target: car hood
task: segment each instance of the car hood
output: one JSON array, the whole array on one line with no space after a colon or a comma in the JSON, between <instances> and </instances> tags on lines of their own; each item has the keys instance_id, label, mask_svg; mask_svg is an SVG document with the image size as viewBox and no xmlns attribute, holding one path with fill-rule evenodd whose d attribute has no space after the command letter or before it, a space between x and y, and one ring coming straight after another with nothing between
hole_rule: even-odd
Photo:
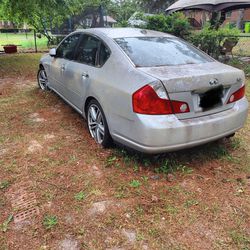
<instances>
[{"instance_id":1,"label":"car hood","mask_svg":"<svg viewBox=\"0 0 250 250\"><path fill-rule=\"evenodd\" d=\"M240 70L230 66L217 62L208 62L210 63L196 64L191 64L175 66L146 67L139 68L137 69L141 71L154 77L158 79L162 82L169 93L184 92L189 91L193 91L206 88L212 88L210 81L216 80L216 84L218 84L226 86L230 86L236 83L239 83L239 81L244 82L245 79L244 72Z\"/></svg>"}]
</instances>

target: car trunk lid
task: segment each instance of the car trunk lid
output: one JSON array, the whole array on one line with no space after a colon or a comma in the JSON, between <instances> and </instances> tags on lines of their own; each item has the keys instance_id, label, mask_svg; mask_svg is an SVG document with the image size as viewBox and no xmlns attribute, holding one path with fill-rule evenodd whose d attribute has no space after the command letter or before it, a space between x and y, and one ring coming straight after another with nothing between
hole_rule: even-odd
<instances>
[{"instance_id":1,"label":"car trunk lid","mask_svg":"<svg viewBox=\"0 0 250 250\"><path fill-rule=\"evenodd\" d=\"M175 100L186 101L190 108L190 113L181 114L177 115L180 119L184 119L192 117L197 117L223 111L232 108L233 104L227 104L229 98L244 82L244 73L240 70L218 62L208 62L210 63L196 64L191 64L176 66L149 67L139 68L138 69L156 78L162 82L171 100Z\"/></svg>"}]
</instances>

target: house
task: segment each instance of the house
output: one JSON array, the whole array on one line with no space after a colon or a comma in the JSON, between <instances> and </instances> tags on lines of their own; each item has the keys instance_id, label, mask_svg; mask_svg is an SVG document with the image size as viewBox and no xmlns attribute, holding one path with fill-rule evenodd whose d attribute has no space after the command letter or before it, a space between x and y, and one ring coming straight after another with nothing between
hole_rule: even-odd
<instances>
[{"instance_id":1,"label":"house","mask_svg":"<svg viewBox=\"0 0 250 250\"><path fill-rule=\"evenodd\" d=\"M0 20L0 29L12 29L16 28L13 22L10 21Z\"/></svg>"},{"instance_id":2,"label":"house","mask_svg":"<svg viewBox=\"0 0 250 250\"><path fill-rule=\"evenodd\" d=\"M210 20L212 14L206 11L197 10L193 10L191 11L185 11L185 14L188 18L192 26L196 28L201 28L206 22ZM239 10L235 10L226 13L226 18L223 25L229 24L233 26L236 26L240 13L240 11ZM250 22L250 8L246 9L245 8L243 19L243 24L247 22Z\"/></svg>"},{"instance_id":3,"label":"house","mask_svg":"<svg viewBox=\"0 0 250 250\"><path fill-rule=\"evenodd\" d=\"M80 23L78 19L78 21L81 25L86 27L87 28L93 27L94 20L93 19L93 15L89 15L85 17L83 18L85 19L80 20ZM109 16L103 16L104 22L104 27L114 27L114 26L117 22L113 17ZM100 22L100 17L98 16L95 22L95 25L94 26L98 25Z\"/></svg>"},{"instance_id":4,"label":"house","mask_svg":"<svg viewBox=\"0 0 250 250\"><path fill-rule=\"evenodd\" d=\"M146 25L147 23L146 18L150 16L153 16L153 14L147 13L135 12L128 20L128 24L133 27L142 27Z\"/></svg>"},{"instance_id":5,"label":"house","mask_svg":"<svg viewBox=\"0 0 250 250\"><path fill-rule=\"evenodd\" d=\"M237 11L230 11L226 13L226 17L225 24L227 24L227 23L235 25L237 22L240 14L239 10L235 10ZM243 23L248 22L250 22L250 8L246 9L245 9L243 17Z\"/></svg>"}]
</instances>

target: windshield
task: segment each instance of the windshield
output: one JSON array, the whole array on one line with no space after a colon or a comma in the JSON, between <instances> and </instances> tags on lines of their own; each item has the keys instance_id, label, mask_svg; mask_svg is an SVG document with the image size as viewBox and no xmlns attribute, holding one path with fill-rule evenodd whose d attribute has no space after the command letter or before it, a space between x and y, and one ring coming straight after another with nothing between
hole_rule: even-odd
<instances>
[{"instance_id":1,"label":"windshield","mask_svg":"<svg viewBox=\"0 0 250 250\"><path fill-rule=\"evenodd\" d=\"M130 58L137 67L148 67L167 66L204 63L208 62L212 62L212 59L201 52L187 43L177 38L161 37L134 37L132 38L120 38L114 39L117 43L125 52Z\"/></svg>"}]
</instances>

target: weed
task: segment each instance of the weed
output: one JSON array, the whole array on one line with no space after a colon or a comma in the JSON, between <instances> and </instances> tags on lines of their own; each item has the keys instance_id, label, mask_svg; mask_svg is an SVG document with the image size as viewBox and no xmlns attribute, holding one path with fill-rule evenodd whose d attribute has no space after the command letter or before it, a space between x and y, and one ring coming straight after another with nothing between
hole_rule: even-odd
<instances>
[{"instance_id":1,"label":"weed","mask_svg":"<svg viewBox=\"0 0 250 250\"><path fill-rule=\"evenodd\" d=\"M143 234L142 233L138 233L136 236L136 240L139 241L143 241L145 238Z\"/></svg>"},{"instance_id":2,"label":"weed","mask_svg":"<svg viewBox=\"0 0 250 250\"><path fill-rule=\"evenodd\" d=\"M9 224L13 219L13 215L11 215L6 219L8 220L6 220L2 223L0 227L2 232L6 232L8 230L8 226Z\"/></svg>"},{"instance_id":3,"label":"weed","mask_svg":"<svg viewBox=\"0 0 250 250\"><path fill-rule=\"evenodd\" d=\"M117 157L115 156L111 156L107 158L105 166L108 167L112 167L110 166L114 165L117 160Z\"/></svg>"},{"instance_id":4,"label":"weed","mask_svg":"<svg viewBox=\"0 0 250 250\"><path fill-rule=\"evenodd\" d=\"M69 162L69 163L73 163L74 162L78 159L77 158L75 155L70 155L69 159L70 157Z\"/></svg>"},{"instance_id":5,"label":"weed","mask_svg":"<svg viewBox=\"0 0 250 250\"><path fill-rule=\"evenodd\" d=\"M170 160L166 160L164 163L164 164L157 168L155 168L155 172L159 174L161 173L166 174L170 173L172 168L169 161Z\"/></svg>"},{"instance_id":6,"label":"weed","mask_svg":"<svg viewBox=\"0 0 250 250\"><path fill-rule=\"evenodd\" d=\"M195 206L199 204L199 202L197 200L193 199L189 200L186 200L184 204L185 207L188 208L192 206Z\"/></svg>"},{"instance_id":7,"label":"weed","mask_svg":"<svg viewBox=\"0 0 250 250\"><path fill-rule=\"evenodd\" d=\"M78 230L78 234L82 236L84 236L86 232L85 228L81 228Z\"/></svg>"},{"instance_id":8,"label":"weed","mask_svg":"<svg viewBox=\"0 0 250 250\"><path fill-rule=\"evenodd\" d=\"M125 192L123 191L119 191L115 193L115 197L119 199L127 198L126 197Z\"/></svg>"},{"instance_id":9,"label":"weed","mask_svg":"<svg viewBox=\"0 0 250 250\"><path fill-rule=\"evenodd\" d=\"M91 195L100 196L103 194L101 190L99 189L93 189L90 193Z\"/></svg>"},{"instance_id":10,"label":"weed","mask_svg":"<svg viewBox=\"0 0 250 250\"><path fill-rule=\"evenodd\" d=\"M159 230L155 228L150 228L148 232L148 233L151 237L156 238L160 236L161 234Z\"/></svg>"},{"instance_id":11,"label":"weed","mask_svg":"<svg viewBox=\"0 0 250 250\"><path fill-rule=\"evenodd\" d=\"M184 165L179 164L175 161L167 159L165 161L160 167L156 168L155 167L155 172L159 174L168 174L180 171L181 172L184 174L189 174L193 172L193 170L191 168L187 167Z\"/></svg>"},{"instance_id":12,"label":"weed","mask_svg":"<svg viewBox=\"0 0 250 250\"><path fill-rule=\"evenodd\" d=\"M145 182L148 182L149 178L150 177L144 176L141 177L141 180L142 178L143 182L147 183Z\"/></svg>"},{"instance_id":13,"label":"weed","mask_svg":"<svg viewBox=\"0 0 250 250\"><path fill-rule=\"evenodd\" d=\"M167 204L164 209L168 214L172 215L176 215L178 212L178 208L174 206Z\"/></svg>"},{"instance_id":14,"label":"weed","mask_svg":"<svg viewBox=\"0 0 250 250\"><path fill-rule=\"evenodd\" d=\"M5 197L0 197L0 208L4 207L6 203L5 199L3 198Z\"/></svg>"},{"instance_id":15,"label":"weed","mask_svg":"<svg viewBox=\"0 0 250 250\"><path fill-rule=\"evenodd\" d=\"M139 168L138 164L135 164L133 168L134 172L138 172L139 170Z\"/></svg>"},{"instance_id":16,"label":"weed","mask_svg":"<svg viewBox=\"0 0 250 250\"><path fill-rule=\"evenodd\" d=\"M137 188L141 186L142 185L140 181L136 180L132 180L129 185L131 186L129 187Z\"/></svg>"},{"instance_id":17,"label":"weed","mask_svg":"<svg viewBox=\"0 0 250 250\"><path fill-rule=\"evenodd\" d=\"M235 150L240 148L241 146L241 140L238 138L233 138L231 141L231 147Z\"/></svg>"},{"instance_id":18,"label":"weed","mask_svg":"<svg viewBox=\"0 0 250 250\"><path fill-rule=\"evenodd\" d=\"M241 247L241 249L247 249L245 250L250 249L246 246L249 246L250 242L250 237L242 232L241 231L233 230L230 232L230 236L234 243L239 247Z\"/></svg>"},{"instance_id":19,"label":"weed","mask_svg":"<svg viewBox=\"0 0 250 250\"><path fill-rule=\"evenodd\" d=\"M151 161L149 159L145 158L142 160L142 162L145 167L149 167L151 165Z\"/></svg>"},{"instance_id":20,"label":"weed","mask_svg":"<svg viewBox=\"0 0 250 250\"><path fill-rule=\"evenodd\" d=\"M10 186L10 182L8 180L4 180L0 182L0 189L5 189L9 187Z\"/></svg>"},{"instance_id":21,"label":"weed","mask_svg":"<svg viewBox=\"0 0 250 250\"><path fill-rule=\"evenodd\" d=\"M86 195L83 191L79 191L81 192L75 194L74 199L75 197L75 200L79 201L83 201L86 197Z\"/></svg>"},{"instance_id":22,"label":"weed","mask_svg":"<svg viewBox=\"0 0 250 250\"><path fill-rule=\"evenodd\" d=\"M119 199L123 198L126 198L127 197L126 193L128 188L127 189L126 185L120 185L117 190L115 194L116 199L117 198L121 198Z\"/></svg>"},{"instance_id":23,"label":"weed","mask_svg":"<svg viewBox=\"0 0 250 250\"><path fill-rule=\"evenodd\" d=\"M141 205L138 205L135 210L136 214L139 215L143 215L144 214L144 210Z\"/></svg>"},{"instance_id":24,"label":"weed","mask_svg":"<svg viewBox=\"0 0 250 250\"><path fill-rule=\"evenodd\" d=\"M46 229L50 229L56 226L58 223L57 217L53 215L46 215L43 220L43 224Z\"/></svg>"},{"instance_id":25,"label":"weed","mask_svg":"<svg viewBox=\"0 0 250 250\"><path fill-rule=\"evenodd\" d=\"M180 165L180 169L183 174L187 175L193 173L193 169L189 167L182 165Z\"/></svg>"}]
</instances>

